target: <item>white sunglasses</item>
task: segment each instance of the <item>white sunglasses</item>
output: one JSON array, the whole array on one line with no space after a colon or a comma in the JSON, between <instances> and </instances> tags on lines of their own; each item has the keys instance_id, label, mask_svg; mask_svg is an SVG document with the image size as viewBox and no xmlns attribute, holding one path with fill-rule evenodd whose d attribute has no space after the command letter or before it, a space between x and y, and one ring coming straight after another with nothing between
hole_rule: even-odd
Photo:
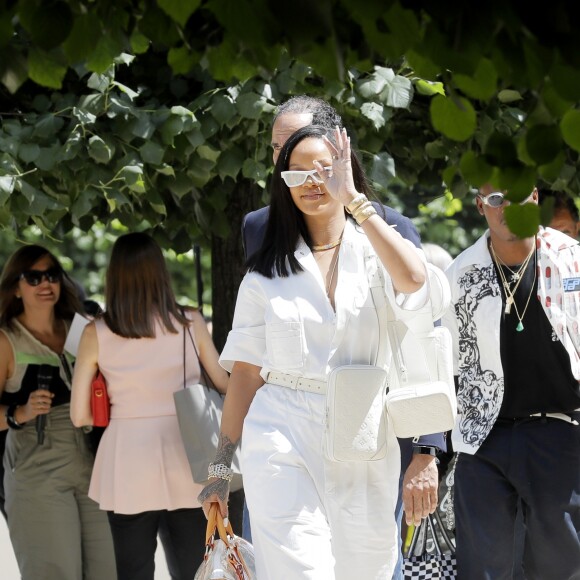
<instances>
[{"instance_id":1,"label":"white sunglasses","mask_svg":"<svg viewBox=\"0 0 580 580\"><path fill-rule=\"evenodd\" d=\"M296 170L294 171L282 171L281 176L288 187L297 187L303 185L307 180L310 177L315 184L320 184L324 181L320 178L317 170L301 171ZM324 171L327 172L329 178L332 174L332 167L323 167Z\"/></svg>"},{"instance_id":2,"label":"white sunglasses","mask_svg":"<svg viewBox=\"0 0 580 580\"><path fill-rule=\"evenodd\" d=\"M478 193L478 197L483 204L493 208L498 208L505 204L510 204L509 200L505 199L505 194L501 192L493 192L486 196ZM533 191L528 197L520 202L521 205L525 204L533 194Z\"/></svg>"}]
</instances>

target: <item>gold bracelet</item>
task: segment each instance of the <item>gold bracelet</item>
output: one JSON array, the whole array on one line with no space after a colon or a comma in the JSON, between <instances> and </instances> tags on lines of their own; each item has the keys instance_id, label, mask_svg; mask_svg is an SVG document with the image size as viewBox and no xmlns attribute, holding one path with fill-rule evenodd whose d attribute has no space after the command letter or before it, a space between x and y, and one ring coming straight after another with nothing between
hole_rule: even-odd
<instances>
[{"instance_id":1,"label":"gold bracelet","mask_svg":"<svg viewBox=\"0 0 580 580\"><path fill-rule=\"evenodd\" d=\"M377 214L376 210L375 209L371 204L370 206L357 213L357 215L355 218L359 226L363 224L367 219L373 215Z\"/></svg>"},{"instance_id":2,"label":"gold bracelet","mask_svg":"<svg viewBox=\"0 0 580 580\"><path fill-rule=\"evenodd\" d=\"M346 206L347 211L352 215L354 214L359 207L369 200L367 198L363 193L356 195L354 199Z\"/></svg>"},{"instance_id":3,"label":"gold bracelet","mask_svg":"<svg viewBox=\"0 0 580 580\"><path fill-rule=\"evenodd\" d=\"M363 211L369 207L373 207L372 206L371 202L368 200L358 206L356 210L352 214L355 219L356 220L361 211Z\"/></svg>"}]
</instances>

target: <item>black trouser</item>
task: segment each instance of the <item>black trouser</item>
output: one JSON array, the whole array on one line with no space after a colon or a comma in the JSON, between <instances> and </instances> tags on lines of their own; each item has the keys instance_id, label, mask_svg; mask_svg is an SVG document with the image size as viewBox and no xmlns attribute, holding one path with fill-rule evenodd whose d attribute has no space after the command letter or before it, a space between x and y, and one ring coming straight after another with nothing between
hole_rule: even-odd
<instances>
[{"instance_id":1,"label":"black trouser","mask_svg":"<svg viewBox=\"0 0 580 580\"><path fill-rule=\"evenodd\" d=\"M455 472L455 502L458 580L512 580L514 569L521 569L522 561L514 562L514 540L520 532L524 534L523 564L525 577L529 580L580 580L580 427L557 419L528 419L513 422L498 421L475 455L460 453ZM521 504L521 518L516 517Z\"/></svg>"},{"instance_id":2,"label":"black trouser","mask_svg":"<svg viewBox=\"0 0 580 580\"><path fill-rule=\"evenodd\" d=\"M155 560L158 533L163 546L170 575L172 580L192 580L204 557L207 521L201 508L188 509L152 511L129 515L108 512L108 516L113 538L118 580L154 580ZM243 501L243 491L231 493L229 504L230 519L236 534L241 535L241 513Z\"/></svg>"}]
</instances>

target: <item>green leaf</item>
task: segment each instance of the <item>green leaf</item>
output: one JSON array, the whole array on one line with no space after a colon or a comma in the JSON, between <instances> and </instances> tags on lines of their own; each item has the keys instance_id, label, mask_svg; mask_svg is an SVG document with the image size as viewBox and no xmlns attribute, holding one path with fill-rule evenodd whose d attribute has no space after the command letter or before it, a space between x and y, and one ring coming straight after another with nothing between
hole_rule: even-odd
<instances>
[{"instance_id":1,"label":"green leaf","mask_svg":"<svg viewBox=\"0 0 580 580\"><path fill-rule=\"evenodd\" d=\"M129 98L131 100L132 100L139 96L139 93L134 91L128 87L116 81L112 81L111 84L112 85L116 87L122 92L126 94Z\"/></svg>"},{"instance_id":2,"label":"green leaf","mask_svg":"<svg viewBox=\"0 0 580 580\"><path fill-rule=\"evenodd\" d=\"M53 170L56 164L59 160L61 151L61 147L58 142L48 147L44 147L40 149L39 153L35 161L35 165L40 169L44 171L49 171Z\"/></svg>"},{"instance_id":3,"label":"green leaf","mask_svg":"<svg viewBox=\"0 0 580 580\"><path fill-rule=\"evenodd\" d=\"M88 153L91 158L96 162L102 164L107 164L112 158L113 152L109 146L105 142L101 137L94 135L89 139L88 144Z\"/></svg>"},{"instance_id":4,"label":"green leaf","mask_svg":"<svg viewBox=\"0 0 580 580\"><path fill-rule=\"evenodd\" d=\"M514 142L509 136L496 131L490 135L485 145L484 150L485 160L491 165L497 167L512 167L518 165L517 151Z\"/></svg>"},{"instance_id":5,"label":"green leaf","mask_svg":"<svg viewBox=\"0 0 580 580\"><path fill-rule=\"evenodd\" d=\"M28 73L30 78L39 85L54 89L58 89L62 88L62 83L67 69L60 58L44 51L33 47L29 52L28 63Z\"/></svg>"},{"instance_id":6,"label":"green leaf","mask_svg":"<svg viewBox=\"0 0 580 580\"><path fill-rule=\"evenodd\" d=\"M167 60L172 69L173 73L176 75L182 74L184 75L190 72L199 61L199 54L191 52L190 48L183 46L184 47L171 48L168 52Z\"/></svg>"},{"instance_id":7,"label":"green leaf","mask_svg":"<svg viewBox=\"0 0 580 580\"><path fill-rule=\"evenodd\" d=\"M123 178L127 185L130 190L137 193L141 193L145 192L145 184L143 178L143 170L142 166L138 165L127 165L122 168L119 172L119 176Z\"/></svg>"},{"instance_id":8,"label":"green leaf","mask_svg":"<svg viewBox=\"0 0 580 580\"><path fill-rule=\"evenodd\" d=\"M538 205L529 203L524 205L512 204L504 208L504 213L507 224L510 230L520 238L528 238L534 236L538 231L541 222L540 215L540 210Z\"/></svg>"},{"instance_id":9,"label":"green leaf","mask_svg":"<svg viewBox=\"0 0 580 580\"><path fill-rule=\"evenodd\" d=\"M376 154L372 156L371 161L369 176L372 181L384 187L385 187L391 182L396 175L394 159L387 153L384 152Z\"/></svg>"},{"instance_id":10,"label":"green leaf","mask_svg":"<svg viewBox=\"0 0 580 580\"><path fill-rule=\"evenodd\" d=\"M184 173L180 172L175 175L174 179L169 180L167 181L169 190L173 193L180 199L187 194L191 194L194 187L193 181Z\"/></svg>"},{"instance_id":11,"label":"green leaf","mask_svg":"<svg viewBox=\"0 0 580 580\"><path fill-rule=\"evenodd\" d=\"M453 75L453 79L458 88L462 90L467 96L473 99L477 99L487 101L493 97L497 89L498 74L492 62L486 58L481 58L477 67L474 73L471 77L466 75L458 74Z\"/></svg>"},{"instance_id":12,"label":"green leaf","mask_svg":"<svg viewBox=\"0 0 580 580\"><path fill-rule=\"evenodd\" d=\"M563 138L566 144L576 151L580 153L580 110L575 109L567 112L562 119L560 126Z\"/></svg>"},{"instance_id":13,"label":"green leaf","mask_svg":"<svg viewBox=\"0 0 580 580\"><path fill-rule=\"evenodd\" d=\"M25 163L29 163L33 162L38 158L40 151L40 147L35 143L30 143L28 144L22 144L19 149L18 155Z\"/></svg>"},{"instance_id":14,"label":"green leaf","mask_svg":"<svg viewBox=\"0 0 580 580\"><path fill-rule=\"evenodd\" d=\"M475 187L479 187L488 182L491 176L493 169L486 161L483 157L478 156L472 151L468 151L463 154L460 163L460 170L465 180L471 185Z\"/></svg>"},{"instance_id":15,"label":"green leaf","mask_svg":"<svg viewBox=\"0 0 580 580\"><path fill-rule=\"evenodd\" d=\"M242 174L244 177L253 181L261 181L267 179L268 169L263 163L257 162L252 159L246 159L243 164L242 169Z\"/></svg>"},{"instance_id":16,"label":"green leaf","mask_svg":"<svg viewBox=\"0 0 580 580\"><path fill-rule=\"evenodd\" d=\"M471 137L475 131L476 125L476 113L468 99L460 98L454 100L437 94L431 101L430 108L431 121L435 129L450 139L460 142L465 141Z\"/></svg>"},{"instance_id":17,"label":"green leaf","mask_svg":"<svg viewBox=\"0 0 580 580\"><path fill-rule=\"evenodd\" d=\"M439 82L435 82L427 81L422 79L418 79L413 83L415 83L415 87L418 93L425 96L432 96L438 94L445 96L445 92L443 83Z\"/></svg>"},{"instance_id":18,"label":"green leaf","mask_svg":"<svg viewBox=\"0 0 580 580\"><path fill-rule=\"evenodd\" d=\"M165 148L153 141L147 141L139 150L141 157L145 163L156 165L161 165L162 163L165 152Z\"/></svg>"},{"instance_id":19,"label":"green leaf","mask_svg":"<svg viewBox=\"0 0 580 580\"><path fill-rule=\"evenodd\" d=\"M220 156L220 151L214 148L207 144L197 147L197 154L203 159L209 160L214 164Z\"/></svg>"},{"instance_id":20,"label":"green leaf","mask_svg":"<svg viewBox=\"0 0 580 580\"><path fill-rule=\"evenodd\" d=\"M522 100L522 97L519 91L507 89L503 89L498 94L498 100L502 103L507 104L518 101Z\"/></svg>"},{"instance_id":21,"label":"green leaf","mask_svg":"<svg viewBox=\"0 0 580 580\"><path fill-rule=\"evenodd\" d=\"M115 57L119 55L122 51L122 44L112 35L107 34L100 37L100 38L91 56L86 62L86 66L89 71L100 73L104 73L114 62Z\"/></svg>"},{"instance_id":22,"label":"green leaf","mask_svg":"<svg viewBox=\"0 0 580 580\"><path fill-rule=\"evenodd\" d=\"M226 177L230 177L235 180L246 158L244 151L239 146L234 146L225 150L220 157L217 165L217 169L223 180Z\"/></svg>"},{"instance_id":23,"label":"green leaf","mask_svg":"<svg viewBox=\"0 0 580 580\"><path fill-rule=\"evenodd\" d=\"M222 125L228 123L236 114L236 108L230 97L223 94L220 94L213 98L211 102L210 111L214 118Z\"/></svg>"},{"instance_id":24,"label":"green leaf","mask_svg":"<svg viewBox=\"0 0 580 580\"><path fill-rule=\"evenodd\" d=\"M90 186L83 189L79 194L72 204L71 209L71 213L74 221L78 223L78 219L88 214L92 210L96 200L100 199L102 195L100 191L93 187Z\"/></svg>"},{"instance_id":25,"label":"green leaf","mask_svg":"<svg viewBox=\"0 0 580 580\"><path fill-rule=\"evenodd\" d=\"M374 73L370 77L370 78L356 84L359 92L363 98L367 99L371 99L374 97L379 95L385 86L386 82L385 78ZM393 73L392 73L394 78L394 71Z\"/></svg>"},{"instance_id":26,"label":"green leaf","mask_svg":"<svg viewBox=\"0 0 580 580\"><path fill-rule=\"evenodd\" d=\"M78 120L81 125L85 126L94 124L97 118L96 115L86 110L80 109L78 107L74 107L72 111L72 115Z\"/></svg>"},{"instance_id":27,"label":"green leaf","mask_svg":"<svg viewBox=\"0 0 580 580\"><path fill-rule=\"evenodd\" d=\"M28 23L28 27L33 43L37 46L46 50L50 50L60 45L69 35L73 27L73 22L74 18L70 7L66 2L58 0L54 1L42 2L30 16Z\"/></svg>"},{"instance_id":28,"label":"green leaf","mask_svg":"<svg viewBox=\"0 0 580 580\"><path fill-rule=\"evenodd\" d=\"M136 54L143 54L147 52L150 44L150 40L138 30L134 29L131 35L130 39L130 43L132 51Z\"/></svg>"},{"instance_id":29,"label":"green leaf","mask_svg":"<svg viewBox=\"0 0 580 580\"><path fill-rule=\"evenodd\" d=\"M386 104L388 107L399 108L408 108L411 103L413 96L413 86L411 81L405 77L398 75L388 82L383 92L383 95L386 91Z\"/></svg>"},{"instance_id":30,"label":"green leaf","mask_svg":"<svg viewBox=\"0 0 580 580\"><path fill-rule=\"evenodd\" d=\"M550 77L558 94L564 99L574 102L580 100L580 72L577 67L572 67L562 63L556 63L552 69L550 75Z\"/></svg>"},{"instance_id":31,"label":"green leaf","mask_svg":"<svg viewBox=\"0 0 580 580\"><path fill-rule=\"evenodd\" d=\"M252 119L259 119L263 114L272 112L275 108L274 106L267 102L266 98L254 92L249 92L240 95L236 102L237 109L242 117Z\"/></svg>"},{"instance_id":32,"label":"green leaf","mask_svg":"<svg viewBox=\"0 0 580 580\"><path fill-rule=\"evenodd\" d=\"M546 181L550 183L554 182L558 177L566 159L566 154L562 151L549 163L538 168L539 175Z\"/></svg>"},{"instance_id":33,"label":"green leaf","mask_svg":"<svg viewBox=\"0 0 580 580\"><path fill-rule=\"evenodd\" d=\"M87 82L88 87L101 93L103 93L107 91L111 82L111 77L107 74L102 74L92 73Z\"/></svg>"},{"instance_id":34,"label":"green leaf","mask_svg":"<svg viewBox=\"0 0 580 580\"><path fill-rule=\"evenodd\" d=\"M554 125L547 126L537 125L529 129L526 136L526 148L531 158L535 161L537 165L543 165L548 163L554 159L560 152L562 147L562 140L559 128Z\"/></svg>"},{"instance_id":35,"label":"green leaf","mask_svg":"<svg viewBox=\"0 0 580 580\"><path fill-rule=\"evenodd\" d=\"M98 18L92 13L88 12L89 13L76 15L74 21L71 33L63 44L63 48L66 56L69 63L76 63L85 61L90 55L96 47L101 35L101 24Z\"/></svg>"},{"instance_id":36,"label":"green leaf","mask_svg":"<svg viewBox=\"0 0 580 580\"><path fill-rule=\"evenodd\" d=\"M383 106L377 103L371 102L367 102L362 105L361 110L362 115L371 120L375 129L378 130L385 125L384 110Z\"/></svg>"},{"instance_id":37,"label":"green leaf","mask_svg":"<svg viewBox=\"0 0 580 580\"><path fill-rule=\"evenodd\" d=\"M0 193L9 195L13 192L16 182L16 177L9 175L0 176ZM3 204L7 196L2 203Z\"/></svg>"},{"instance_id":38,"label":"green leaf","mask_svg":"<svg viewBox=\"0 0 580 580\"><path fill-rule=\"evenodd\" d=\"M497 174L497 184L500 190L509 192L510 199L517 202L521 201L527 197L533 190L536 184L536 169L523 166L505 167L500 169Z\"/></svg>"},{"instance_id":39,"label":"green leaf","mask_svg":"<svg viewBox=\"0 0 580 580\"><path fill-rule=\"evenodd\" d=\"M163 200L159 193L154 189L150 189L147 194L147 200L155 212L163 216L167 216L167 209Z\"/></svg>"},{"instance_id":40,"label":"green leaf","mask_svg":"<svg viewBox=\"0 0 580 580\"><path fill-rule=\"evenodd\" d=\"M200 6L201 0L158 0L158 4L161 9L166 12L169 16L184 28L189 18L197 9Z\"/></svg>"}]
</instances>

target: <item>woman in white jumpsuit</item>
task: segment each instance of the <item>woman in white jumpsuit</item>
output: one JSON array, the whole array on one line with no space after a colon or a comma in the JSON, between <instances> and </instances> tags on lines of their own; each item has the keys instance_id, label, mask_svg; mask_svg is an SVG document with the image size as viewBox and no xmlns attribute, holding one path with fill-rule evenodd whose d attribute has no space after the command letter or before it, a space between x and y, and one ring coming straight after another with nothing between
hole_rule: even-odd
<instances>
[{"instance_id":1,"label":"woman in white jumpsuit","mask_svg":"<svg viewBox=\"0 0 580 580\"><path fill-rule=\"evenodd\" d=\"M416 308L427 300L426 270L420 254L380 217L362 194L369 191L361 167L350 149L350 142L344 130L327 137L325 128L308 126L291 135L281 152L274 172L269 222L262 249L249 261L249 270L240 286L233 325L219 362L231 373L221 426L220 445L210 472L211 480L199 497L207 514L211 502L219 502L222 515L227 513L228 479L232 454L243 433L242 458L244 485L251 518L258 580L301 579L323 580L390 579L397 559L397 528L394 517L400 469L399 447L393 432L389 428L387 457L371 462L333 462L326 457L324 448L326 379L331 368L347 364L374 364L378 346L378 322L365 269L364 252L377 255L384 268L387 298Z\"/></svg>"}]
</instances>

